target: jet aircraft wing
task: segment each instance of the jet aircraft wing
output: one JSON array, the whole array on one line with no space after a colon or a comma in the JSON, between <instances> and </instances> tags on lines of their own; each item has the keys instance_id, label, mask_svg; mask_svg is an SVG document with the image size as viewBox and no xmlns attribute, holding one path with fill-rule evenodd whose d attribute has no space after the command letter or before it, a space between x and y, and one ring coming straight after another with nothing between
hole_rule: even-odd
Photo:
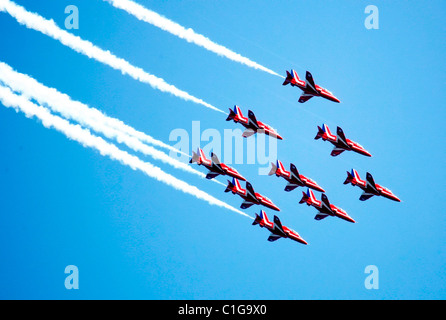
<instances>
[{"instance_id":1,"label":"jet aircraft wing","mask_svg":"<svg viewBox=\"0 0 446 320\"><path fill-rule=\"evenodd\" d=\"M373 191L377 192L378 191L372 175L371 175L368 171L366 175L367 187L369 187L374 190Z\"/></svg>"},{"instance_id":2,"label":"jet aircraft wing","mask_svg":"<svg viewBox=\"0 0 446 320\"><path fill-rule=\"evenodd\" d=\"M220 174L212 171L209 171L206 176L207 179L212 179L218 176Z\"/></svg>"},{"instance_id":3,"label":"jet aircraft wing","mask_svg":"<svg viewBox=\"0 0 446 320\"><path fill-rule=\"evenodd\" d=\"M257 132L252 129L247 129L243 132L242 136L246 138L247 137L249 137L256 133Z\"/></svg>"},{"instance_id":4,"label":"jet aircraft wing","mask_svg":"<svg viewBox=\"0 0 446 320\"><path fill-rule=\"evenodd\" d=\"M288 183L285 188L284 190L288 192L293 190L299 186L296 184L294 184Z\"/></svg>"},{"instance_id":5,"label":"jet aircraft wing","mask_svg":"<svg viewBox=\"0 0 446 320\"><path fill-rule=\"evenodd\" d=\"M321 220L327 217L328 216L330 215L327 214L319 213L315 216L315 220Z\"/></svg>"},{"instance_id":6,"label":"jet aircraft wing","mask_svg":"<svg viewBox=\"0 0 446 320\"><path fill-rule=\"evenodd\" d=\"M306 73L306 87L313 91L317 93L316 85L315 84L312 75L308 70Z\"/></svg>"},{"instance_id":7,"label":"jet aircraft wing","mask_svg":"<svg viewBox=\"0 0 446 320\"><path fill-rule=\"evenodd\" d=\"M253 112L250 110L248 110L249 125L253 128L255 129L253 130L258 130L260 127Z\"/></svg>"},{"instance_id":8,"label":"jet aircraft wing","mask_svg":"<svg viewBox=\"0 0 446 320\"><path fill-rule=\"evenodd\" d=\"M334 147L331 153L331 156L337 156L343 152L345 151L345 149Z\"/></svg>"},{"instance_id":9,"label":"jet aircraft wing","mask_svg":"<svg viewBox=\"0 0 446 320\"><path fill-rule=\"evenodd\" d=\"M221 163L217 155L212 152L211 154L211 158L214 163L219 164Z\"/></svg>"},{"instance_id":10,"label":"jet aircraft wing","mask_svg":"<svg viewBox=\"0 0 446 320\"><path fill-rule=\"evenodd\" d=\"M299 182L297 183L303 184L303 182L297 169L295 165L291 163L290 166L290 170L291 176L293 180Z\"/></svg>"},{"instance_id":11,"label":"jet aircraft wing","mask_svg":"<svg viewBox=\"0 0 446 320\"><path fill-rule=\"evenodd\" d=\"M298 101L299 103L303 103L307 101L313 97L314 97L314 95L306 93L303 93L300 97Z\"/></svg>"},{"instance_id":12,"label":"jet aircraft wing","mask_svg":"<svg viewBox=\"0 0 446 320\"><path fill-rule=\"evenodd\" d=\"M341 129L338 125L337 130L337 135L338 139L337 139L344 147L349 148L349 145L347 144L347 140L343 131L342 128Z\"/></svg>"},{"instance_id":13,"label":"jet aircraft wing","mask_svg":"<svg viewBox=\"0 0 446 320\"><path fill-rule=\"evenodd\" d=\"M326 195L323 193L321 196L321 198L322 206L329 210L331 213L332 211L331 206L329 201Z\"/></svg>"},{"instance_id":14,"label":"jet aircraft wing","mask_svg":"<svg viewBox=\"0 0 446 320\"><path fill-rule=\"evenodd\" d=\"M246 182L246 197L254 202L258 202L258 200L254 190L252 186L249 182Z\"/></svg>"},{"instance_id":15,"label":"jet aircraft wing","mask_svg":"<svg viewBox=\"0 0 446 320\"><path fill-rule=\"evenodd\" d=\"M373 194L365 192L363 192L359 199L360 201L364 201L369 199L370 198L374 196Z\"/></svg>"},{"instance_id":16,"label":"jet aircraft wing","mask_svg":"<svg viewBox=\"0 0 446 320\"><path fill-rule=\"evenodd\" d=\"M267 240L271 242L275 241L281 238L281 236L279 235L277 235L273 233L271 233Z\"/></svg>"},{"instance_id":17,"label":"jet aircraft wing","mask_svg":"<svg viewBox=\"0 0 446 320\"><path fill-rule=\"evenodd\" d=\"M246 209L252 206L254 203L248 201L244 201L241 206L242 209Z\"/></svg>"}]
</instances>

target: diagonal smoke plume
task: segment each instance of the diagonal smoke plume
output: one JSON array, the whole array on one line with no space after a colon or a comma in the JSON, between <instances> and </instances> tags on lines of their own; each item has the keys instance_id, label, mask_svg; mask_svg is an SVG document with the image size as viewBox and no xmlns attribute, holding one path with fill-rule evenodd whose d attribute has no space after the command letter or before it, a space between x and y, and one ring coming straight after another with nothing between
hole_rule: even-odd
<instances>
[{"instance_id":1,"label":"diagonal smoke plume","mask_svg":"<svg viewBox=\"0 0 446 320\"><path fill-rule=\"evenodd\" d=\"M97 150L102 155L118 161L134 170L138 170L150 177L167 185L185 193L191 195L212 205L227 209L252 219L252 217L199 189L165 172L159 168L132 155L120 149L113 144L107 142L100 137L91 134L89 130L83 128L79 125L73 125L66 120L52 114L46 108L37 105L31 102L24 97L13 93L9 88L0 85L0 102L6 107L10 107L22 112L29 118L35 117L39 119L45 127L55 129L63 134L67 137L80 143L84 146Z\"/></svg>"},{"instance_id":2,"label":"diagonal smoke plume","mask_svg":"<svg viewBox=\"0 0 446 320\"><path fill-rule=\"evenodd\" d=\"M282 76L271 70L237 53L225 47L214 42L208 38L196 32L190 28L186 28L175 22L153 11L146 8L141 5L130 0L103 0L108 2L117 8L121 9L134 16L141 21L149 23L180 38L204 48L219 55L227 58L231 60L245 65L255 69L261 70L270 74L284 78Z\"/></svg>"},{"instance_id":3,"label":"diagonal smoke plume","mask_svg":"<svg viewBox=\"0 0 446 320\"><path fill-rule=\"evenodd\" d=\"M172 94L187 101L191 101L217 111L224 113L225 112L216 107L179 89L172 85L167 83L162 79L146 72L142 69L134 66L125 60L117 57L111 53L96 46L92 43L59 28L53 20L48 20L35 13L29 12L24 8L8 0L0 0L0 11L6 12L16 19L20 24L24 25L28 28L38 31L60 42L64 45L76 51L122 72L141 82L149 84L150 86L163 92L167 92Z\"/></svg>"},{"instance_id":4,"label":"diagonal smoke plume","mask_svg":"<svg viewBox=\"0 0 446 320\"><path fill-rule=\"evenodd\" d=\"M108 117L96 109L90 107L80 102L74 101L67 95L59 92L55 89L46 87L27 75L16 72L7 64L0 62L0 82L30 99L36 100L39 104L44 105L68 119L73 120L109 138L125 144L130 148L168 164L174 167L194 174L204 178L205 174L192 168L188 165L171 157L165 153L145 144L132 134L135 130L116 119ZM150 137L152 142L157 142L157 145L165 145L161 142ZM168 146L177 152L181 152L170 146ZM224 185L216 180L212 180L217 183ZM140 132L141 135L146 135Z\"/></svg>"}]
</instances>

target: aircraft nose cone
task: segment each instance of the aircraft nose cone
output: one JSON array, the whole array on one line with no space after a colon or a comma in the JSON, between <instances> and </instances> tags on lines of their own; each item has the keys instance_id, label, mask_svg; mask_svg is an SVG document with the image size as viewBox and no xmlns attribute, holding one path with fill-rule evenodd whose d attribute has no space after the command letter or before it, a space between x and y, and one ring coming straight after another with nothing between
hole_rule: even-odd
<instances>
[{"instance_id":1,"label":"aircraft nose cone","mask_svg":"<svg viewBox=\"0 0 446 320\"><path fill-rule=\"evenodd\" d=\"M349 217L347 217L347 219L349 222L356 223L356 222L353 218Z\"/></svg>"}]
</instances>

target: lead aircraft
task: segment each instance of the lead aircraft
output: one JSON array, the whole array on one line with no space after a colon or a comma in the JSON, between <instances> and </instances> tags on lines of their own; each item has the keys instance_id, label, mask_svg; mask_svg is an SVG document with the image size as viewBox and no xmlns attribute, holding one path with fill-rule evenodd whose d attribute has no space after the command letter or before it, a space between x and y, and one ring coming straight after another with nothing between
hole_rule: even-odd
<instances>
[{"instance_id":1,"label":"lead aircraft","mask_svg":"<svg viewBox=\"0 0 446 320\"><path fill-rule=\"evenodd\" d=\"M280 220L275 214L273 222L269 220L265 212L261 210L259 215L256 214L256 217L252 225L258 225L263 228L264 227L268 229L271 233L269 237L268 236L268 241L272 242L277 240L281 238L288 238L303 244L307 245L308 243L295 231L287 227L282 225Z\"/></svg>"},{"instance_id":2,"label":"lead aircraft","mask_svg":"<svg viewBox=\"0 0 446 320\"><path fill-rule=\"evenodd\" d=\"M372 175L368 171L366 174L366 180L362 180L356 170L352 168L351 172L347 172L347 177L343 184L352 184L352 186L358 186L364 191L358 200L364 201L374 196L382 196L389 199L394 201L401 202L401 200L388 189L380 185L375 183Z\"/></svg>"},{"instance_id":3,"label":"lead aircraft","mask_svg":"<svg viewBox=\"0 0 446 320\"><path fill-rule=\"evenodd\" d=\"M316 96L319 96L332 101L339 103L341 101L333 95L330 91L315 84L313 78L312 74L308 71L306 71L306 81L300 79L296 71L291 68L291 72L286 71L287 76L283 84L284 85L290 84L291 86L295 86L301 89L303 92L298 101L299 103L303 103Z\"/></svg>"}]
</instances>

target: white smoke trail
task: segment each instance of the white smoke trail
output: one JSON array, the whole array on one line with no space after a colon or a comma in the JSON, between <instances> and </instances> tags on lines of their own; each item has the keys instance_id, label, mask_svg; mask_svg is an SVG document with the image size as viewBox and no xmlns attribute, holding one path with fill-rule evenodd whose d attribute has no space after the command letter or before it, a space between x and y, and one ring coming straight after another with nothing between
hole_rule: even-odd
<instances>
[{"instance_id":1,"label":"white smoke trail","mask_svg":"<svg viewBox=\"0 0 446 320\"><path fill-rule=\"evenodd\" d=\"M0 62L0 82L9 87L15 92L19 92L29 99L36 100L39 104L44 105L68 119L74 120L84 126L104 135L108 138L117 140L118 142L123 143L135 151L143 153L174 167L205 178L205 174L192 168L188 165L171 157L163 152L145 144L134 136L127 133L129 131L134 132L135 130L116 119L110 118L105 115L98 110L90 107L80 102L74 101L67 95L59 92L55 89L46 87L27 75L16 72L11 67L4 63ZM159 145L164 143L149 137ZM213 181L221 185L225 185L214 179ZM179 151L172 147L177 153Z\"/></svg>"},{"instance_id":2,"label":"white smoke trail","mask_svg":"<svg viewBox=\"0 0 446 320\"><path fill-rule=\"evenodd\" d=\"M11 107L18 111L22 111L29 118L35 117L39 119L45 127L55 129L71 139L81 143L84 147L88 147L99 151L101 155L110 157L111 159L116 160L134 170L140 170L148 176L166 184L180 191L193 196L198 199L205 201L211 205L222 207L252 219L252 217L199 189L165 172L159 168L132 155L120 149L113 144L107 142L100 137L91 134L89 130L83 128L79 125L73 125L66 120L52 114L46 108L37 105L31 102L24 97L14 94L8 87L0 86L0 102L6 107Z\"/></svg>"},{"instance_id":3,"label":"white smoke trail","mask_svg":"<svg viewBox=\"0 0 446 320\"><path fill-rule=\"evenodd\" d=\"M69 104L75 113L79 116L84 116L90 118L94 121L100 122L110 127L125 133L142 141L164 149L189 156L189 155L167 144L133 128L127 125L120 120L113 118L107 116L98 110L76 101L72 101L68 95L61 93L55 89L46 87L27 75L16 72L7 64L0 62L0 80L6 83L15 91L19 91L26 96L32 96L41 103L59 106L65 106ZM82 120L77 119L77 121L82 122ZM68 117L68 115L63 116Z\"/></svg>"},{"instance_id":4,"label":"white smoke trail","mask_svg":"<svg viewBox=\"0 0 446 320\"><path fill-rule=\"evenodd\" d=\"M26 9L8 0L0 0L0 11L6 12L16 19L20 24L24 25L28 28L38 31L60 42L64 45L76 51L122 72L141 82L149 84L150 86L163 92L167 92L172 94L187 101L191 101L217 111L224 113L225 112L214 106L179 89L174 86L167 83L162 79L148 73L142 69L134 66L125 60L117 57L111 53L96 46L92 43L59 28L53 20L48 20L35 13L28 12Z\"/></svg>"},{"instance_id":5,"label":"white smoke trail","mask_svg":"<svg viewBox=\"0 0 446 320\"><path fill-rule=\"evenodd\" d=\"M141 21L149 23L180 38L204 48L219 55L227 58L231 60L245 65L283 78L282 76L271 70L237 53L225 47L214 42L208 38L195 32L190 28L187 29L175 22L162 16L155 12L146 8L141 5L129 0L103 0L108 2L115 7L121 9L134 16Z\"/></svg>"}]
</instances>

